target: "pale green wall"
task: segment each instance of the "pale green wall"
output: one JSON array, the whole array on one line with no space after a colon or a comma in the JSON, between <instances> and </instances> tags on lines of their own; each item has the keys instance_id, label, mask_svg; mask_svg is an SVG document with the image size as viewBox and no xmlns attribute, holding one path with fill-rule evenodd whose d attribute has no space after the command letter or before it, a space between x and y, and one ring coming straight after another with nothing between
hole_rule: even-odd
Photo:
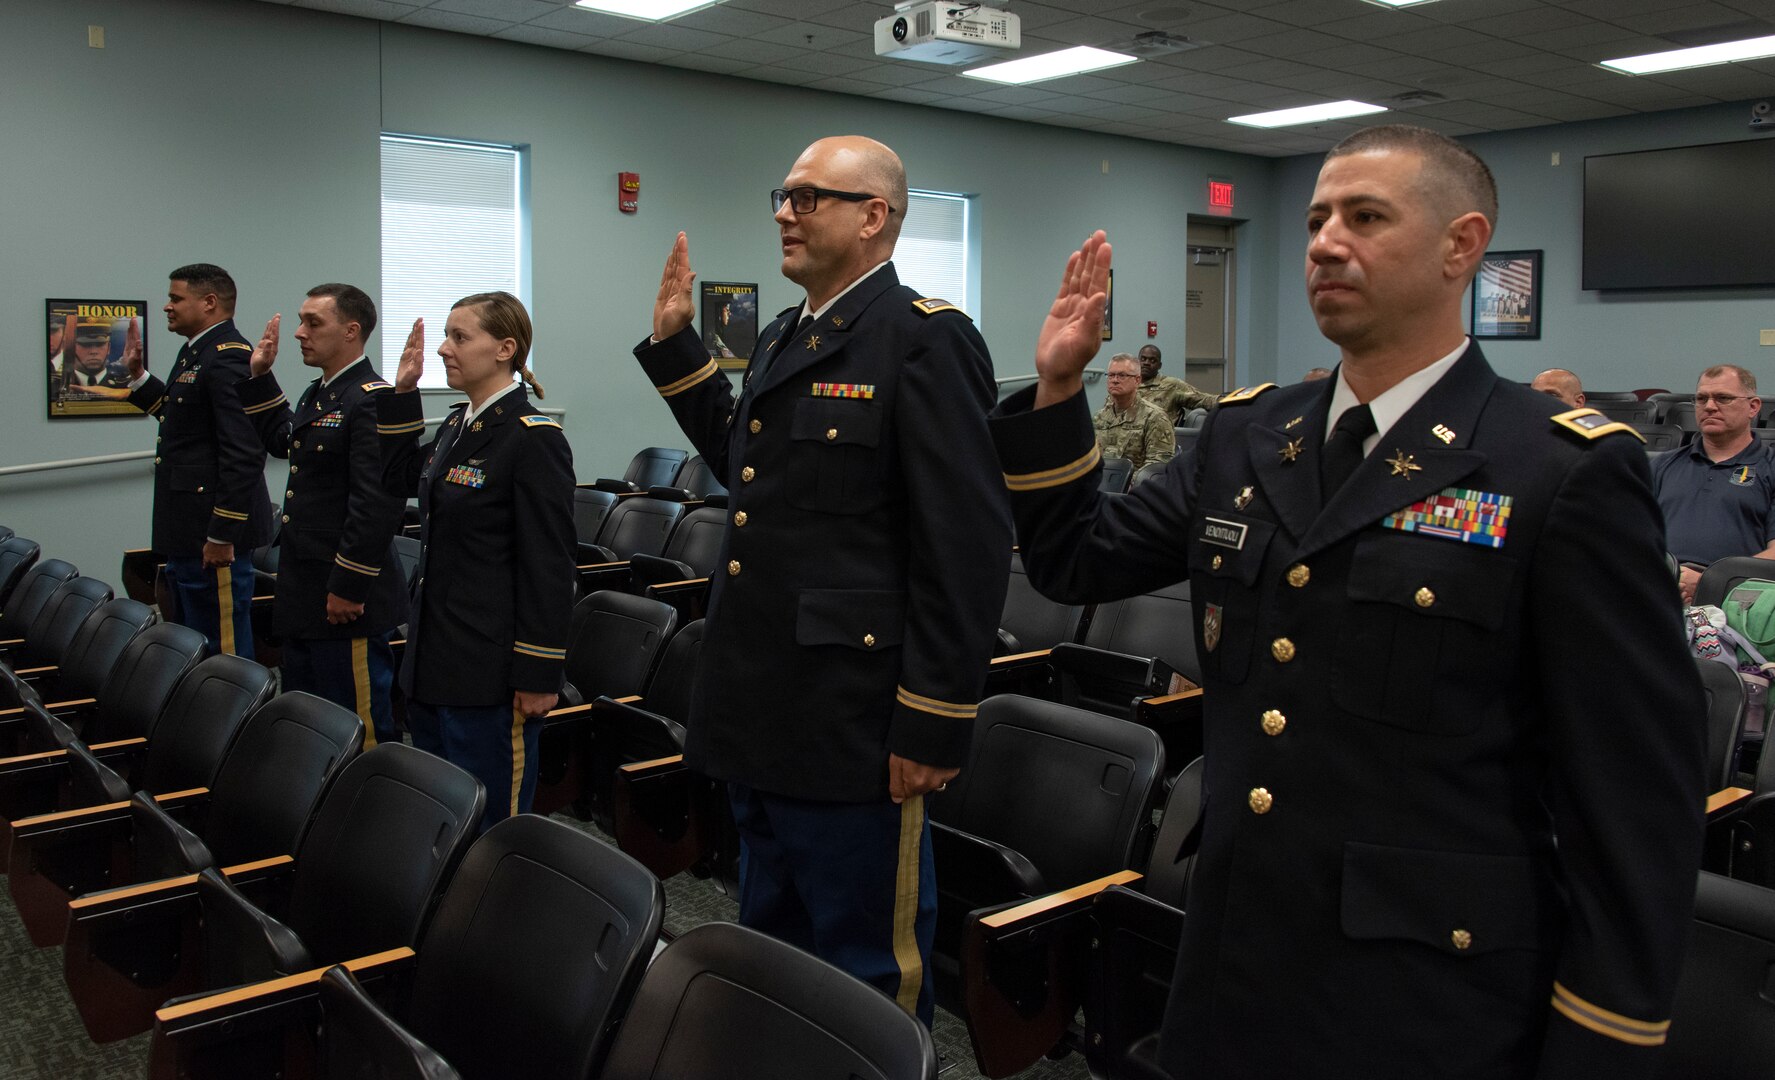
<instances>
[{"instance_id":1,"label":"pale green wall","mask_svg":"<svg viewBox=\"0 0 1775 1080\"><path fill-rule=\"evenodd\" d=\"M1587 156L1754 138L1775 138L1775 134L1754 135L1748 128L1749 103L1684 110L1467 137L1463 140L1488 162L1500 189L1499 228L1490 246L1493 250L1542 249L1544 254L1543 336L1537 341L1482 341L1489 362L1505 377L1526 380L1547 367L1571 367L1590 388L1620 390L1657 386L1691 391L1697 372L1713 363L1734 362L1770 376L1775 348L1759 347L1757 330L1775 326L1775 290L1662 290L1603 293L1581 289L1583 157ZM1278 370L1290 382L1313 365L1335 365L1338 351L1319 335L1304 297L1304 216L1321 158L1307 155L1279 163L1274 259ZM1770 186L1743 193L1747 203L1768 211ZM1561 154L1559 166L1550 164L1553 152Z\"/></svg>"},{"instance_id":2,"label":"pale green wall","mask_svg":"<svg viewBox=\"0 0 1775 1080\"><path fill-rule=\"evenodd\" d=\"M1234 178L1247 225L1241 232L1241 380L1268 377L1276 336L1268 308L1272 161L747 81L239 0L0 0L0 187L10 198L0 221L0 333L15 361L16 391L0 397L0 464L14 464L152 447L149 420L45 421L41 385L42 299L57 294L159 300L168 268L200 258L227 266L242 286L239 321L250 333L274 311L291 314L309 284L342 278L378 292L378 131L523 143L530 151L537 373L565 419L582 477L612 473L645 444L684 445L666 411L627 355L647 329L652 295L671 234L685 228L704 277L760 281L767 314L801 298L778 274L767 197L806 142L825 133L861 132L899 149L915 186L980 195L983 268L982 326L1002 376L1028 372L1034 339L1067 252L1098 226L1116 241L1118 350L1137 347L1149 318L1162 324L1161 344L1182 344L1186 215L1204 212L1206 175ZM0 479L0 520L96 574L115 581L118 549L147 542L149 466L136 463ZM617 213L614 174L625 169L643 174L640 215ZM179 341L158 327L149 338L153 365L164 371ZM87 48L86 25L105 25L107 48ZM286 340L286 383L300 379Z\"/></svg>"}]
</instances>

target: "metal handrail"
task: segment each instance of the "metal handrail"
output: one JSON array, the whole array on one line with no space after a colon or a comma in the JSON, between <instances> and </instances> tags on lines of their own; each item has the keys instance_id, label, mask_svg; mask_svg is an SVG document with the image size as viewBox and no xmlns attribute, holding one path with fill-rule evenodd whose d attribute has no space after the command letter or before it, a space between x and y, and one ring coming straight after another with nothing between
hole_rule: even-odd
<instances>
[{"instance_id":1,"label":"metal handrail","mask_svg":"<svg viewBox=\"0 0 1775 1080\"><path fill-rule=\"evenodd\" d=\"M18 475L155 458L155 451L144 450L53 461L0 467L0 476ZM565 409L545 409L537 410L549 416L563 417L567 414ZM424 425L435 426L442 423L446 417L425 417Z\"/></svg>"}]
</instances>

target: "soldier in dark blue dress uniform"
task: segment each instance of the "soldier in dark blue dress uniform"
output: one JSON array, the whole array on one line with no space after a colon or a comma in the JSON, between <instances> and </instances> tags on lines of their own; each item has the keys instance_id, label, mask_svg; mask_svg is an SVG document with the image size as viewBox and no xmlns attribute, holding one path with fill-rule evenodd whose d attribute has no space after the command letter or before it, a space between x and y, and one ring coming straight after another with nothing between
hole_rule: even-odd
<instances>
[{"instance_id":1,"label":"soldier in dark blue dress uniform","mask_svg":"<svg viewBox=\"0 0 1775 1080\"><path fill-rule=\"evenodd\" d=\"M1491 236L1497 198L1486 166L1457 143L1423 129L1390 127L1359 132L1329 154L1308 211L1307 290L1321 331L1343 351L1336 378L1275 389L1269 384L1222 397L1195 449L1125 497L1103 497L1079 373L1096 349L1110 252L1100 232L1075 256L1037 349L1038 386L1006 401L994 423L1027 570L1040 590L1067 603L1111 600L1190 579L1207 697L1204 824L1159 1056L1175 1077L1466 1077L1500 1080L1655 1077L1689 930L1704 817L1702 693L1682 636L1642 445L1625 426L1497 377L1464 332L1462 298Z\"/></svg>"},{"instance_id":2,"label":"soldier in dark blue dress uniform","mask_svg":"<svg viewBox=\"0 0 1775 1080\"><path fill-rule=\"evenodd\" d=\"M634 351L688 437L728 486L730 522L713 588L687 732L687 763L727 784L744 844L740 921L805 948L885 991L929 1024L934 1006L927 966L935 925L935 880L923 799L964 764L1006 588L1010 542L1008 513L985 422L996 389L986 345L965 313L899 284L890 260L907 203L905 172L894 152L872 140L841 137L809 146L774 197L785 276L807 290L807 302L783 313L762 333L738 397L693 329L688 241L680 234L663 276L652 337Z\"/></svg>"},{"instance_id":3,"label":"soldier in dark blue dress uniform","mask_svg":"<svg viewBox=\"0 0 1775 1080\"><path fill-rule=\"evenodd\" d=\"M210 651L253 656L250 610L254 583L252 552L271 539L271 507L263 480L265 454L238 397L238 385L248 377L251 346L233 325L236 285L224 269L210 264L192 264L171 272L165 309L169 330L187 338L165 383L144 369L138 332L133 325L124 360L132 376L128 402L159 420L151 546L166 559L165 573L177 599L179 620L205 634Z\"/></svg>"},{"instance_id":4,"label":"soldier in dark blue dress uniform","mask_svg":"<svg viewBox=\"0 0 1775 1080\"><path fill-rule=\"evenodd\" d=\"M364 724L367 745L399 737L389 701L393 675L390 632L407 620L407 586L392 544L401 522L404 501L384 487L374 396L389 389L362 350L376 323L376 310L367 294L353 286L331 282L308 291L296 333L304 364L321 371L292 409L271 370L277 353L280 316L273 317L251 359L253 377L240 386L241 403L269 454L291 461L284 500L273 627L283 639L283 688L314 693L356 712Z\"/></svg>"},{"instance_id":5,"label":"soldier in dark blue dress uniform","mask_svg":"<svg viewBox=\"0 0 1775 1080\"><path fill-rule=\"evenodd\" d=\"M574 479L570 448L559 424L530 405L524 384L542 392L525 365L531 339L530 321L518 299L502 292L468 296L453 307L439 351L450 386L470 399L452 411L433 440L422 445L423 403L416 390L424 367L423 324L416 322L401 359L394 392L376 393L385 485L402 497L419 496L424 548L413 593L409 635L399 674L413 744L458 764L482 780L488 796L483 828L530 808L537 775L536 751L544 713L554 707L562 682L575 579L576 540L572 523Z\"/></svg>"}]
</instances>

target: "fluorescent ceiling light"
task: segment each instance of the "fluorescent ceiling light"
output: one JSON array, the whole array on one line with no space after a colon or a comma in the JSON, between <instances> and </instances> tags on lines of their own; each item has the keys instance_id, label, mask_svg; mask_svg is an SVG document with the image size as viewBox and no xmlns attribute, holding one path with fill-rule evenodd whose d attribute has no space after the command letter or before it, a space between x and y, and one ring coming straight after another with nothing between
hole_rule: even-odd
<instances>
[{"instance_id":1,"label":"fluorescent ceiling light","mask_svg":"<svg viewBox=\"0 0 1775 1080\"><path fill-rule=\"evenodd\" d=\"M1026 84L1120 66L1138 61L1139 57L1087 46L1079 46L1058 51L985 66L962 72L963 76L1016 85Z\"/></svg>"},{"instance_id":2,"label":"fluorescent ceiling light","mask_svg":"<svg viewBox=\"0 0 1775 1080\"><path fill-rule=\"evenodd\" d=\"M1757 38L1600 61L1600 66L1625 73L1639 75L1775 56L1775 35Z\"/></svg>"},{"instance_id":3,"label":"fluorescent ceiling light","mask_svg":"<svg viewBox=\"0 0 1775 1080\"><path fill-rule=\"evenodd\" d=\"M1391 8L1401 8L1415 6L1426 3L1434 2L1434 0L1366 0L1366 2L1380 6Z\"/></svg>"},{"instance_id":4,"label":"fluorescent ceiling light","mask_svg":"<svg viewBox=\"0 0 1775 1080\"><path fill-rule=\"evenodd\" d=\"M1346 100L1269 112L1243 115L1228 118L1229 122L1260 128L1274 128L1364 115L1387 111L1386 107L1352 100Z\"/></svg>"},{"instance_id":5,"label":"fluorescent ceiling light","mask_svg":"<svg viewBox=\"0 0 1775 1080\"><path fill-rule=\"evenodd\" d=\"M722 2L722 0L576 0L574 6L588 10L648 21L663 21Z\"/></svg>"}]
</instances>

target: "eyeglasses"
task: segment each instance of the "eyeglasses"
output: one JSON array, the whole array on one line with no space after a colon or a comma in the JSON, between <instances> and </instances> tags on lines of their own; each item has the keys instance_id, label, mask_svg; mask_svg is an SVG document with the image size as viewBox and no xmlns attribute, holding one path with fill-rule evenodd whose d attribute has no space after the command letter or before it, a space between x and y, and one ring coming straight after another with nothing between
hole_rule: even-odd
<instances>
[{"instance_id":1,"label":"eyeglasses","mask_svg":"<svg viewBox=\"0 0 1775 1080\"><path fill-rule=\"evenodd\" d=\"M792 189L772 189L771 196L773 214L779 212L785 203L789 203L797 215L807 215L816 212L821 196L840 199L849 202L862 202L883 197L870 194L806 186ZM888 212L893 214L894 208L889 204Z\"/></svg>"},{"instance_id":2,"label":"eyeglasses","mask_svg":"<svg viewBox=\"0 0 1775 1080\"><path fill-rule=\"evenodd\" d=\"M1694 397L1694 402L1697 407L1704 406L1711 402L1721 408L1726 408L1743 399L1742 395L1697 393Z\"/></svg>"},{"instance_id":3,"label":"eyeglasses","mask_svg":"<svg viewBox=\"0 0 1775 1080\"><path fill-rule=\"evenodd\" d=\"M1127 373L1110 372L1105 376L1109 379L1131 379L1139 377L1136 373Z\"/></svg>"}]
</instances>

